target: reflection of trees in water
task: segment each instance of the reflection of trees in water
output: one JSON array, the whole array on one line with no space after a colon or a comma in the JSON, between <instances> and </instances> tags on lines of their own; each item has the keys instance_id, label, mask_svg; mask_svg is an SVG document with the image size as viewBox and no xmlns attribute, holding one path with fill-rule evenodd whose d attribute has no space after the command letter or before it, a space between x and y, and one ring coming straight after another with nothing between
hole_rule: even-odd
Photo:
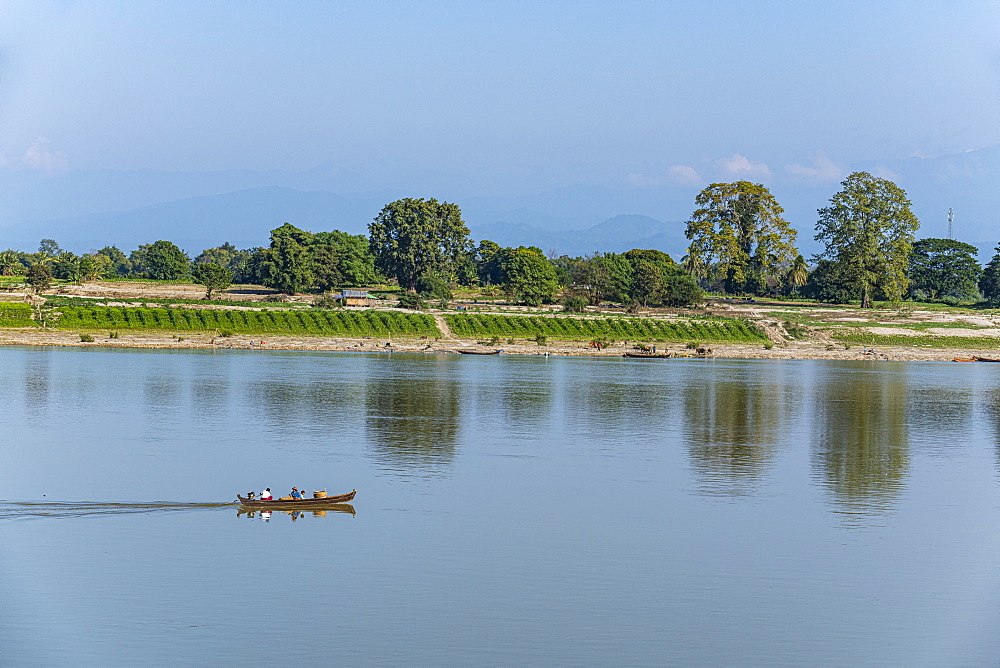
<instances>
[{"instance_id":1,"label":"reflection of trees in water","mask_svg":"<svg viewBox=\"0 0 1000 668\"><path fill-rule=\"evenodd\" d=\"M618 445L630 442L635 433L649 433L649 424L661 422L671 414L671 389L658 382L643 382L641 375L625 380L618 378L610 380L599 375L575 377L561 387L565 397L568 425L591 434L607 433L608 438L601 443Z\"/></svg>"},{"instance_id":2,"label":"reflection of trees in water","mask_svg":"<svg viewBox=\"0 0 1000 668\"><path fill-rule=\"evenodd\" d=\"M475 404L472 409L477 415L480 425L493 424L497 430L512 432L532 432L551 419L554 385L550 377L519 376L514 378L500 378L497 382L478 384L475 394Z\"/></svg>"},{"instance_id":3,"label":"reflection of trees in water","mask_svg":"<svg viewBox=\"0 0 1000 668\"><path fill-rule=\"evenodd\" d=\"M780 385L754 377L706 381L688 387L683 397L685 435L693 472L700 482L699 487L703 492L726 496L744 496L754 492L774 459L783 423L792 419L796 407L789 402Z\"/></svg>"},{"instance_id":4,"label":"reflection of trees in water","mask_svg":"<svg viewBox=\"0 0 1000 668\"><path fill-rule=\"evenodd\" d=\"M295 380L266 380L248 385L248 400L255 411L260 411L272 425L284 432L314 432L318 430L329 432L336 431L345 416L359 400L357 387L321 379L308 379L300 378Z\"/></svg>"},{"instance_id":5,"label":"reflection of trees in water","mask_svg":"<svg viewBox=\"0 0 1000 668\"><path fill-rule=\"evenodd\" d=\"M365 393L366 409L365 423L374 459L384 467L401 473L422 476L445 474L453 465L461 417L461 386L445 375L420 377L416 383L411 379L372 376L367 380Z\"/></svg>"},{"instance_id":6,"label":"reflection of trees in water","mask_svg":"<svg viewBox=\"0 0 1000 668\"><path fill-rule=\"evenodd\" d=\"M921 388L909 389L907 399L907 423L914 428L914 433L919 433L926 439L931 439L937 448L948 448L962 444L961 439L956 439L955 435L972 428L974 394L971 388L965 387L958 388L941 384L934 384Z\"/></svg>"},{"instance_id":7,"label":"reflection of trees in water","mask_svg":"<svg viewBox=\"0 0 1000 668\"><path fill-rule=\"evenodd\" d=\"M998 470L1000 470L1000 389L992 389L983 392L981 395L981 401L982 409L993 433L993 437L995 444L996 459Z\"/></svg>"},{"instance_id":8,"label":"reflection of trees in water","mask_svg":"<svg viewBox=\"0 0 1000 668\"><path fill-rule=\"evenodd\" d=\"M192 411L198 418L211 420L214 416L218 416L225 408L229 400L230 382L226 379L215 376L204 376L192 378Z\"/></svg>"},{"instance_id":9,"label":"reflection of trees in water","mask_svg":"<svg viewBox=\"0 0 1000 668\"><path fill-rule=\"evenodd\" d=\"M27 357L24 381L25 395L27 412L30 417L44 417L49 404L50 384L50 357L52 353L48 347L40 350L31 350Z\"/></svg>"},{"instance_id":10,"label":"reflection of trees in water","mask_svg":"<svg viewBox=\"0 0 1000 668\"><path fill-rule=\"evenodd\" d=\"M143 389L147 415L156 416L162 416L169 413L174 413L180 409L182 394L182 382L180 377L170 374L163 374L158 373L148 375L145 380Z\"/></svg>"},{"instance_id":11,"label":"reflection of trees in water","mask_svg":"<svg viewBox=\"0 0 1000 668\"><path fill-rule=\"evenodd\" d=\"M861 515L883 514L891 510L902 491L909 463L907 416L907 387L905 374L899 373L855 372L840 376L833 375L816 387L813 463L815 473L822 476L823 484L831 493L843 512Z\"/></svg>"}]
</instances>

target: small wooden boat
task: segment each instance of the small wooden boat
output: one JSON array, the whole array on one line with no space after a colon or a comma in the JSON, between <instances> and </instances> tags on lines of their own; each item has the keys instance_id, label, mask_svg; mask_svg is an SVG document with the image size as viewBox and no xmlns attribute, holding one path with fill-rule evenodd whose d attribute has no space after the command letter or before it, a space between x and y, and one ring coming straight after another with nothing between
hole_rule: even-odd
<instances>
[{"instance_id":1,"label":"small wooden boat","mask_svg":"<svg viewBox=\"0 0 1000 668\"><path fill-rule=\"evenodd\" d=\"M484 351L470 350L460 349L456 351L461 354L476 355L498 355L504 351L500 349L489 351Z\"/></svg>"},{"instance_id":2,"label":"small wooden boat","mask_svg":"<svg viewBox=\"0 0 1000 668\"><path fill-rule=\"evenodd\" d=\"M244 506L252 508L267 508L284 509L307 508L320 508L331 505L348 503L354 499L357 489L349 493L321 498L287 499L277 499L267 500L247 498L237 495L239 502Z\"/></svg>"},{"instance_id":3,"label":"small wooden boat","mask_svg":"<svg viewBox=\"0 0 1000 668\"><path fill-rule=\"evenodd\" d=\"M673 355L670 353L651 353L629 352L625 352L622 357L633 358L656 359L664 359L669 358Z\"/></svg>"},{"instance_id":4,"label":"small wooden boat","mask_svg":"<svg viewBox=\"0 0 1000 668\"><path fill-rule=\"evenodd\" d=\"M953 361L956 362L973 362L978 361L974 358L954 358Z\"/></svg>"},{"instance_id":5,"label":"small wooden boat","mask_svg":"<svg viewBox=\"0 0 1000 668\"><path fill-rule=\"evenodd\" d=\"M996 358L992 358L980 357L976 356L974 359L979 362L1000 362L1000 359Z\"/></svg>"}]
</instances>

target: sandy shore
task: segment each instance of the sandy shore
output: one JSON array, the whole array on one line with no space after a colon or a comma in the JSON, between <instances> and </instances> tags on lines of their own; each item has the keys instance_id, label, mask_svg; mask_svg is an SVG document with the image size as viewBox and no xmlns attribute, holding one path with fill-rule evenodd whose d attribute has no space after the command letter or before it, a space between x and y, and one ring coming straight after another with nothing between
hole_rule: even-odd
<instances>
[{"instance_id":1,"label":"sandy shore","mask_svg":"<svg viewBox=\"0 0 1000 668\"><path fill-rule=\"evenodd\" d=\"M432 353L456 353L459 349L482 351L502 349L504 354L606 357L620 357L625 352L633 351L632 345L617 344L599 351L590 347L587 341L550 341L545 347L528 340L512 344L504 342L495 347L482 346L472 339L406 339L278 336L253 337L238 335L223 338L206 334L149 332L121 333L117 339L108 339L107 334L93 333L94 342L81 342L79 332L0 329L0 345L53 346L160 349L221 349L377 352ZM895 348L876 348L873 352L857 345L847 349L837 343L831 351L823 344L808 342L791 342L767 349L761 344L712 344L714 358L763 359L823 359L840 360L945 361L976 356L998 357L997 351L973 349ZM681 344L667 345L657 344L657 352L667 352L694 357L693 352Z\"/></svg>"}]
</instances>

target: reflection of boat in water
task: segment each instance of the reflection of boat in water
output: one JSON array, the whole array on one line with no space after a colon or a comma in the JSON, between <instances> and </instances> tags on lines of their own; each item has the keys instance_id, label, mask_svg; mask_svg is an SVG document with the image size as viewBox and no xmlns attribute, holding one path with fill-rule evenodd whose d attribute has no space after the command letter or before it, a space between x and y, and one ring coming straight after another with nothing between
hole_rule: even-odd
<instances>
[{"instance_id":1,"label":"reflection of boat in water","mask_svg":"<svg viewBox=\"0 0 1000 668\"><path fill-rule=\"evenodd\" d=\"M287 498L268 500L245 498L237 494L238 501L244 506L252 508L272 509L279 510L307 509L318 508L324 509L328 506L336 504L346 504L353 500L356 494L356 489L349 493L333 496L327 496L319 498L303 499L293 499Z\"/></svg>"},{"instance_id":2,"label":"reflection of boat in water","mask_svg":"<svg viewBox=\"0 0 1000 668\"><path fill-rule=\"evenodd\" d=\"M474 355L500 355L504 350L500 349L489 351L466 350L460 349L456 351L461 354Z\"/></svg>"},{"instance_id":3,"label":"reflection of boat in water","mask_svg":"<svg viewBox=\"0 0 1000 668\"><path fill-rule=\"evenodd\" d=\"M319 507L301 509L261 508L240 506L237 511L237 517L247 516L252 519L258 515L265 519L270 516L273 512L279 512L291 516L293 521L303 516L305 512L309 512L314 517L325 517L328 512L350 514L356 517L356 512L353 505L346 503L340 503L336 504L331 504Z\"/></svg>"},{"instance_id":4,"label":"reflection of boat in water","mask_svg":"<svg viewBox=\"0 0 1000 668\"><path fill-rule=\"evenodd\" d=\"M673 355L670 353L650 353L630 352L626 352L622 355L625 357L632 358L655 359L664 359L669 358Z\"/></svg>"}]
</instances>

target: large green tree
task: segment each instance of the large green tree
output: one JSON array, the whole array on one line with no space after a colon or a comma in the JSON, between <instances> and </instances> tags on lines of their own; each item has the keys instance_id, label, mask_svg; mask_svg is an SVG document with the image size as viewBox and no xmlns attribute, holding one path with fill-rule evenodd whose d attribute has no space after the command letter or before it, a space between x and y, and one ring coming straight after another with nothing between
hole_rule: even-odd
<instances>
[{"instance_id":1,"label":"large green tree","mask_svg":"<svg viewBox=\"0 0 1000 668\"><path fill-rule=\"evenodd\" d=\"M130 275L133 270L132 261L116 246L107 246L96 252L100 255L107 258L110 264L110 270L120 277L124 277Z\"/></svg>"},{"instance_id":2,"label":"large green tree","mask_svg":"<svg viewBox=\"0 0 1000 668\"><path fill-rule=\"evenodd\" d=\"M979 289L983 297L989 300L1000 300L1000 244L995 249L995 254L984 268L978 283Z\"/></svg>"},{"instance_id":3,"label":"large green tree","mask_svg":"<svg viewBox=\"0 0 1000 668\"><path fill-rule=\"evenodd\" d=\"M483 239L475 250L475 255L478 277L481 284L486 286L503 284L502 264L505 256L502 248L495 242Z\"/></svg>"},{"instance_id":4,"label":"large green tree","mask_svg":"<svg viewBox=\"0 0 1000 668\"><path fill-rule=\"evenodd\" d=\"M150 244L141 245L129 255L133 270L147 278L162 280L175 280L188 275L190 270L190 260L186 254L172 242L160 240Z\"/></svg>"},{"instance_id":5,"label":"large green tree","mask_svg":"<svg viewBox=\"0 0 1000 668\"><path fill-rule=\"evenodd\" d=\"M829 206L819 210L815 239L825 243L826 249L817 257L825 257L841 265L844 276L859 287L862 308L870 308L877 290L889 301L899 301L908 286L907 270L915 233L920 224L910 209L911 204L904 190L891 181L863 172L854 172L842 183L843 189L832 197Z\"/></svg>"},{"instance_id":6,"label":"large green tree","mask_svg":"<svg viewBox=\"0 0 1000 668\"><path fill-rule=\"evenodd\" d=\"M311 245L313 235L286 222L282 226L271 231L271 244L261 264L261 284L287 294L292 294L311 288L315 282L314 264Z\"/></svg>"},{"instance_id":7,"label":"large green tree","mask_svg":"<svg viewBox=\"0 0 1000 668\"><path fill-rule=\"evenodd\" d=\"M400 286L413 291L419 278L423 275L449 276L453 274L460 257L470 249L469 231L456 204L427 199L406 198L387 204L369 226L369 245L375 260L376 268L387 276L396 278Z\"/></svg>"},{"instance_id":8,"label":"large green tree","mask_svg":"<svg viewBox=\"0 0 1000 668\"><path fill-rule=\"evenodd\" d=\"M702 190L696 198L696 208L687 224L685 235L691 241L685 263L691 273L700 277L721 280L726 291L731 293L760 292L778 277L782 276L782 270L793 262L798 252L795 244L796 232L782 216L783 209L765 186L744 181L731 183L715 183Z\"/></svg>"},{"instance_id":9,"label":"large green tree","mask_svg":"<svg viewBox=\"0 0 1000 668\"><path fill-rule=\"evenodd\" d=\"M685 273L682 267L676 264L668 254L654 249L633 249L624 254L623 258L629 262L632 268L630 284L628 294L632 301L644 305L659 305L678 306L693 303L703 298L702 292L693 278Z\"/></svg>"},{"instance_id":10,"label":"large green tree","mask_svg":"<svg viewBox=\"0 0 1000 668\"><path fill-rule=\"evenodd\" d=\"M231 270L215 262L203 262L195 264L192 272L193 278L195 283L203 285L206 289L206 299L211 299L213 292L225 290L229 288L232 282L234 272Z\"/></svg>"},{"instance_id":11,"label":"large green tree","mask_svg":"<svg viewBox=\"0 0 1000 668\"><path fill-rule=\"evenodd\" d=\"M503 272L505 277L504 290L513 297L531 306L551 301L559 286L555 269L541 251L535 247L519 247L510 251L504 261Z\"/></svg>"},{"instance_id":12,"label":"large green tree","mask_svg":"<svg viewBox=\"0 0 1000 668\"><path fill-rule=\"evenodd\" d=\"M910 261L909 275L911 282L911 293L921 292L931 298L953 297L960 299L976 298L978 280L982 272L975 257L979 250L973 245L949 239L928 238L919 240L913 243Z\"/></svg>"},{"instance_id":13,"label":"large green tree","mask_svg":"<svg viewBox=\"0 0 1000 668\"><path fill-rule=\"evenodd\" d=\"M26 282L37 294L42 292L50 287L53 279L52 271L49 262L45 261L41 261L33 264L28 267L26 274Z\"/></svg>"},{"instance_id":14,"label":"large green tree","mask_svg":"<svg viewBox=\"0 0 1000 668\"><path fill-rule=\"evenodd\" d=\"M353 235L337 230L331 232L322 232L314 233L311 239L316 286L321 290L328 290L336 287L372 285L380 280L366 237L362 235Z\"/></svg>"},{"instance_id":15,"label":"large green tree","mask_svg":"<svg viewBox=\"0 0 1000 668\"><path fill-rule=\"evenodd\" d=\"M860 298L860 291L858 285L848 276L844 264L825 259L820 259L813 271L808 274L808 278L802 289L803 296L823 302L845 304Z\"/></svg>"},{"instance_id":16,"label":"large green tree","mask_svg":"<svg viewBox=\"0 0 1000 668\"><path fill-rule=\"evenodd\" d=\"M81 281L95 281L113 272L111 260L105 255L98 253L93 253L84 255L79 258L79 272Z\"/></svg>"},{"instance_id":17,"label":"large green tree","mask_svg":"<svg viewBox=\"0 0 1000 668\"><path fill-rule=\"evenodd\" d=\"M52 268L54 277L62 280L77 281L81 278L80 267L80 258L73 253L68 251L61 251L54 259Z\"/></svg>"}]
</instances>

